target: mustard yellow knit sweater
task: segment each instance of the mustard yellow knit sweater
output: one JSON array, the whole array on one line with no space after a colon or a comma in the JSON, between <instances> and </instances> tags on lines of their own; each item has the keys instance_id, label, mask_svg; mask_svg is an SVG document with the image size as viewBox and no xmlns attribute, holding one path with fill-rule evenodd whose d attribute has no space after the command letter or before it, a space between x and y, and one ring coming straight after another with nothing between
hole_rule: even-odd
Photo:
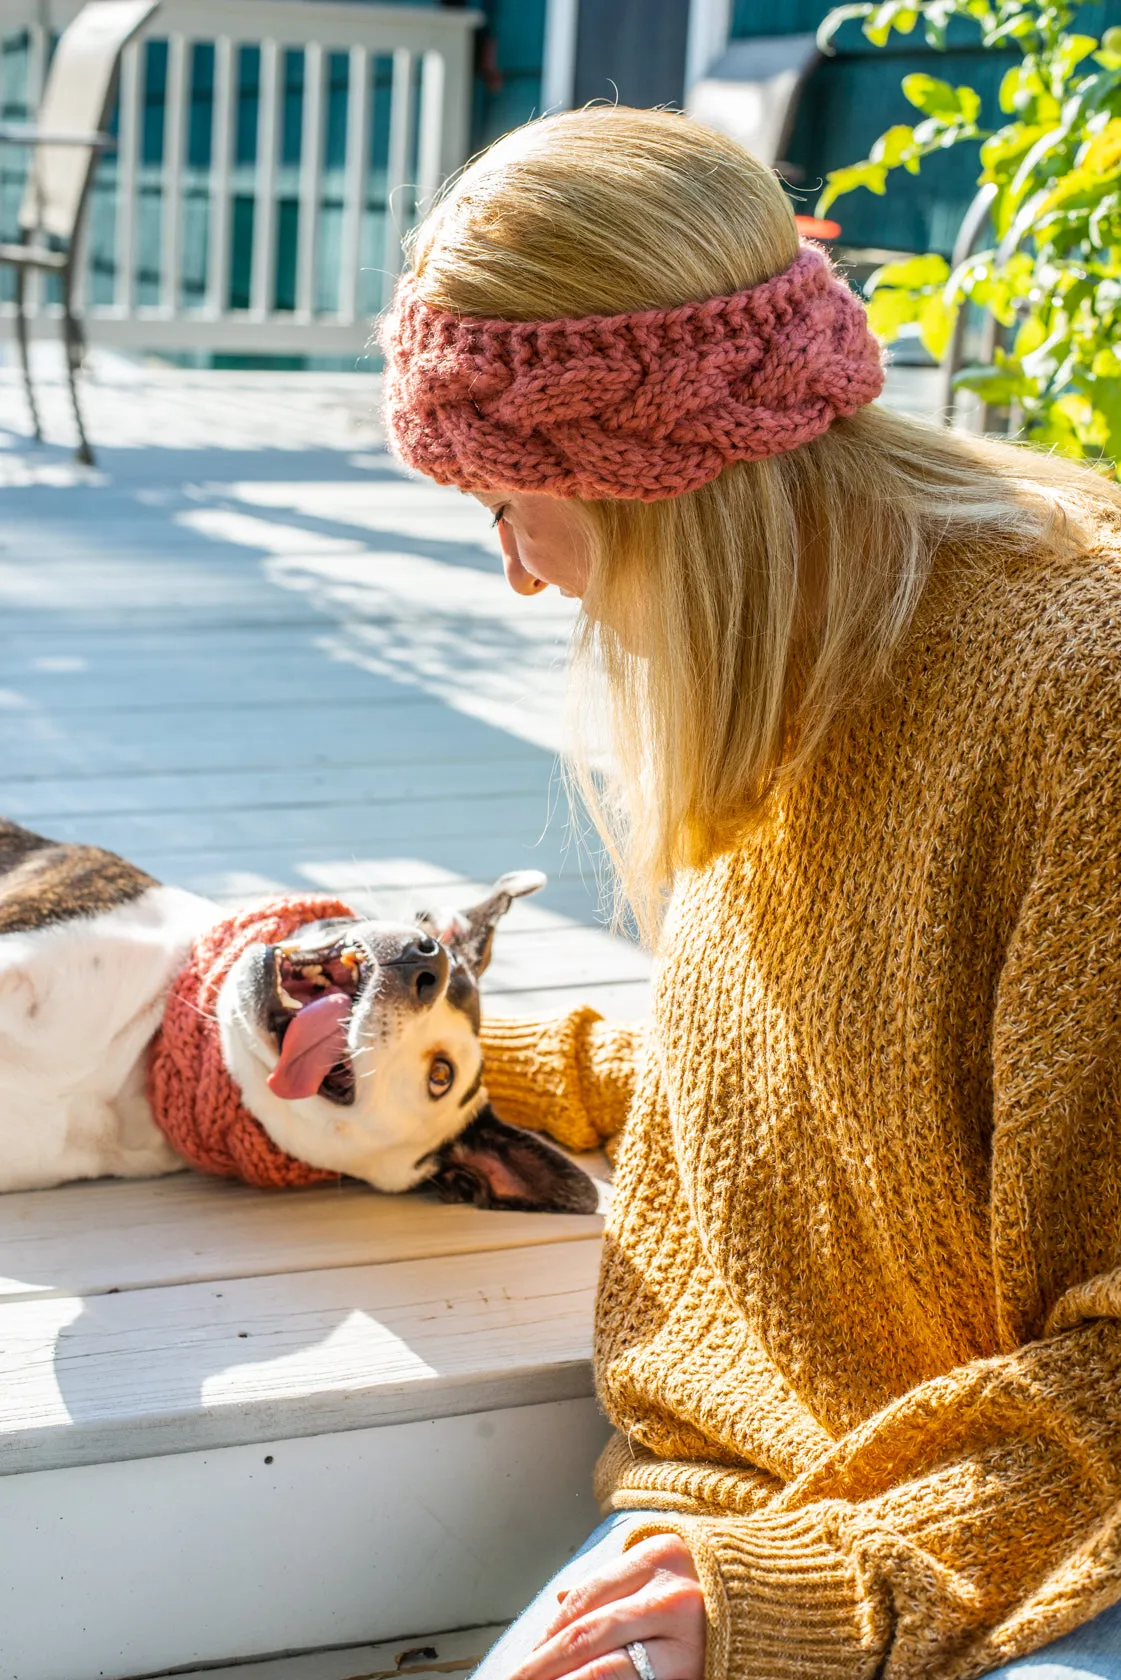
<instances>
[{"instance_id":1,"label":"mustard yellow knit sweater","mask_svg":"<svg viewBox=\"0 0 1121 1680\"><path fill-rule=\"evenodd\" d=\"M763 834L680 885L666 933L648 1030L606 1024L589 1008L558 1019L485 1022L488 1085L498 1111L580 1149L625 1127L599 1291L596 1362L600 1397L618 1431L598 1467L604 1506L653 1509L693 1547L708 1601L708 1677L972 1677L1056 1638L1121 1597L1121 565L1100 553L1045 571L1036 564L974 580L928 606L881 693L849 721Z\"/></svg>"}]
</instances>

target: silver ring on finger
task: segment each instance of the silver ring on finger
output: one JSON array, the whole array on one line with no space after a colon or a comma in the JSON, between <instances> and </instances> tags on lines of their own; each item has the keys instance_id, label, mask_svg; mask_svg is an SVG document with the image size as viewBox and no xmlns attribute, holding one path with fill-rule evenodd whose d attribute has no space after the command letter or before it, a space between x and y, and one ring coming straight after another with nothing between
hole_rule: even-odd
<instances>
[{"instance_id":1,"label":"silver ring on finger","mask_svg":"<svg viewBox=\"0 0 1121 1680\"><path fill-rule=\"evenodd\" d=\"M625 1645L625 1650L640 1680L657 1680L656 1674L645 1646L641 1641L635 1641Z\"/></svg>"}]
</instances>

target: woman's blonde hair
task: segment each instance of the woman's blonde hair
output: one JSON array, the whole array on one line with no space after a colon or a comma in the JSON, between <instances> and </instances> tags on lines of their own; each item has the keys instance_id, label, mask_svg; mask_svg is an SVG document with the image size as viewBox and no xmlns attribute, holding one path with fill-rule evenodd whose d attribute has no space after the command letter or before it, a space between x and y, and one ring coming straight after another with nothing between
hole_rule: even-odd
<instances>
[{"instance_id":1,"label":"woman's blonde hair","mask_svg":"<svg viewBox=\"0 0 1121 1680\"><path fill-rule=\"evenodd\" d=\"M573 650L576 688L586 693L605 677L614 770L605 782L576 742L575 774L644 932L653 933L664 893L676 871L705 865L761 819L773 797L807 770L838 719L882 678L940 558L966 567L1027 552L1065 554L1090 541L1104 517L1121 518L1121 491L1088 470L1017 446L963 435L870 405L794 451L730 466L709 485L667 501L582 503L592 568ZM435 307L472 315L529 320L664 307L744 289L788 268L800 245L791 209L777 177L735 142L672 112L594 107L537 121L501 139L468 168L416 232L412 255L420 297Z\"/></svg>"}]
</instances>

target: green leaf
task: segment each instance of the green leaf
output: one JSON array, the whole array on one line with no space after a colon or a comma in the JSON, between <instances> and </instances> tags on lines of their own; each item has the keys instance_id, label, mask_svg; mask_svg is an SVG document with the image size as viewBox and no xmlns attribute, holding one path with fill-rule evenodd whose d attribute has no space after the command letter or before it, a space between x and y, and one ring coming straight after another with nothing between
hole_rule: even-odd
<instances>
[{"instance_id":1,"label":"green leaf","mask_svg":"<svg viewBox=\"0 0 1121 1680\"><path fill-rule=\"evenodd\" d=\"M919 319L921 299L904 290L886 288L872 296L867 305L867 315L870 327L883 341L889 343L894 341L902 327Z\"/></svg>"},{"instance_id":2,"label":"green leaf","mask_svg":"<svg viewBox=\"0 0 1121 1680\"><path fill-rule=\"evenodd\" d=\"M1049 195L1049 188L1043 186L1033 194L1021 205L1011 226L1002 241L998 253L998 261L1003 262L1008 260L1036 222L1044 204Z\"/></svg>"},{"instance_id":3,"label":"green leaf","mask_svg":"<svg viewBox=\"0 0 1121 1680\"><path fill-rule=\"evenodd\" d=\"M1078 169L1090 172L1114 172L1121 161L1121 118L1112 118L1079 150L1076 159Z\"/></svg>"},{"instance_id":4,"label":"green leaf","mask_svg":"<svg viewBox=\"0 0 1121 1680\"><path fill-rule=\"evenodd\" d=\"M1100 351L1094 356L1090 370L1092 375L1096 378L1116 378L1121 379L1121 360L1114 349L1110 347Z\"/></svg>"},{"instance_id":5,"label":"green leaf","mask_svg":"<svg viewBox=\"0 0 1121 1680\"><path fill-rule=\"evenodd\" d=\"M934 286L943 287L950 274L949 265L941 255L932 253L907 258L884 265L873 273L866 285L866 293L872 297L880 287L903 287L913 289Z\"/></svg>"},{"instance_id":6,"label":"green leaf","mask_svg":"<svg viewBox=\"0 0 1121 1680\"><path fill-rule=\"evenodd\" d=\"M1051 131L1038 126L1018 123L1008 125L989 136L981 145L980 152L983 169L982 180L991 180L998 183L1010 175L1026 153L1040 136Z\"/></svg>"},{"instance_id":7,"label":"green leaf","mask_svg":"<svg viewBox=\"0 0 1121 1680\"><path fill-rule=\"evenodd\" d=\"M982 45L988 48L1001 46L1008 39L1022 40L1038 31L1038 22L1029 12L1023 12L1001 23L996 28L983 32Z\"/></svg>"},{"instance_id":8,"label":"green leaf","mask_svg":"<svg viewBox=\"0 0 1121 1680\"><path fill-rule=\"evenodd\" d=\"M1100 49L1094 56L1096 62L1109 72L1121 68L1121 27L1114 26L1106 30L1102 38Z\"/></svg>"},{"instance_id":9,"label":"green leaf","mask_svg":"<svg viewBox=\"0 0 1121 1680\"><path fill-rule=\"evenodd\" d=\"M1014 214L1027 191L1040 186L1039 175L1051 173L1047 168L1041 171L1040 166L1055 162L1061 155L1066 134L1062 128L1044 130L1035 140L1021 160L1014 176L1002 198L997 224L1003 233L1009 220Z\"/></svg>"},{"instance_id":10,"label":"green leaf","mask_svg":"<svg viewBox=\"0 0 1121 1680\"><path fill-rule=\"evenodd\" d=\"M1022 70L1023 66L1018 64L1009 68L1002 78L998 93L998 103L1001 111L1007 114L1013 114L1016 110L1015 100L1020 90Z\"/></svg>"},{"instance_id":11,"label":"green leaf","mask_svg":"<svg viewBox=\"0 0 1121 1680\"><path fill-rule=\"evenodd\" d=\"M839 6L830 11L818 28L816 40L819 51L825 54L833 54L832 39L845 22L857 19L866 19L876 8L872 3L852 3Z\"/></svg>"},{"instance_id":12,"label":"green leaf","mask_svg":"<svg viewBox=\"0 0 1121 1680\"><path fill-rule=\"evenodd\" d=\"M1089 238L1096 248L1101 249L1121 243L1121 194L1112 191L1101 198L1089 218L1088 227Z\"/></svg>"},{"instance_id":13,"label":"green leaf","mask_svg":"<svg viewBox=\"0 0 1121 1680\"><path fill-rule=\"evenodd\" d=\"M1024 358L1041 345L1047 336L1047 329L1040 315L1033 313L1025 318L1019 328L1014 339L1011 352L1013 359L1022 363Z\"/></svg>"},{"instance_id":14,"label":"green leaf","mask_svg":"<svg viewBox=\"0 0 1121 1680\"><path fill-rule=\"evenodd\" d=\"M1092 399L1094 414L1095 439L1115 464L1121 459L1121 376L1100 377L1092 386Z\"/></svg>"},{"instance_id":15,"label":"green leaf","mask_svg":"<svg viewBox=\"0 0 1121 1680\"><path fill-rule=\"evenodd\" d=\"M864 187L882 197L886 188L887 166L870 160L829 172L826 179L826 187L820 196L815 209L817 215L823 215L837 198L848 192Z\"/></svg>"},{"instance_id":16,"label":"green leaf","mask_svg":"<svg viewBox=\"0 0 1121 1680\"><path fill-rule=\"evenodd\" d=\"M1106 416L1094 401L1084 394L1071 392L1059 397L1053 404L1054 409L1069 420L1081 444L1093 448L1104 448L1108 444L1110 427Z\"/></svg>"},{"instance_id":17,"label":"green leaf","mask_svg":"<svg viewBox=\"0 0 1121 1680\"><path fill-rule=\"evenodd\" d=\"M1083 454L1074 425L1050 403L1041 413L1029 415L1026 430L1029 441L1034 445L1055 450L1061 454L1078 458Z\"/></svg>"},{"instance_id":18,"label":"green leaf","mask_svg":"<svg viewBox=\"0 0 1121 1680\"><path fill-rule=\"evenodd\" d=\"M954 377L953 384L954 389L965 389L973 392L989 404L999 406L1015 401L1033 393L1034 387L1018 368L995 366L967 368Z\"/></svg>"},{"instance_id":19,"label":"green leaf","mask_svg":"<svg viewBox=\"0 0 1121 1680\"><path fill-rule=\"evenodd\" d=\"M1110 169L1077 168L1060 177L1047 192L1038 212L1041 218L1056 209L1091 208L1097 204L1101 197L1108 180L1117 178L1121 171L1121 151Z\"/></svg>"},{"instance_id":20,"label":"green leaf","mask_svg":"<svg viewBox=\"0 0 1121 1680\"><path fill-rule=\"evenodd\" d=\"M1079 34L1071 34L1064 36L1054 60L1057 74L1064 80L1068 79L1077 65L1098 47L1099 43L1096 37Z\"/></svg>"},{"instance_id":21,"label":"green leaf","mask_svg":"<svg viewBox=\"0 0 1121 1680\"><path fill-rule=\"evenodd\" d=\"M949 120L958 118L962 115L959 92L975 93L972 89L956 90L948 83L927 74L915 72L904 77L902 83L902 91L909 102L925 114Z\"/></svg>"},{"instance_id":22,"label":"green leaf","mask_svg":"<svg viewBox=\"0 0 1121 1680\"><path fill-rule=\"evenodd\" d=\"M878 5L862 26L866 38L878 47L885 46L893 28L902 34L908 34L913 30L919 15L918 7L909 0L887 0L882 4Z\"/></svg>"},{"instance_id":23,"label":"green leaf","mask_svg":"<svg viewBox=\"0 0 1121 1680\"><path fill-rule=\"evenodd\" d=\"M1019 361L1020 366L1028 377L1038 381L1051 380L1071 350L1071 339L1069 326L1065 323Z\"/></svg>"},{"instance_id":24,"label":"green leaf","mask_svg":"<svg viewBox=\"0 0 1121 1680\"><path fill-rule=\"evenodd\" d=\"M1000 108L1008 114L1018 114L1027 120L1052 125L1060 116L1060 106L1042 77L1038 63L1033 55L1027 55L1021 63L1008 70L1002 80L999 92Z\"/></svg>"},{"instance_id":25,"label":"green leaf","mask_svg":"<svg viewBox=\"0 0 1121 1680\"><path fill-rule=\"evenodd\" d=\"M968 125L975 124L980 114L981 106L981 96L975 89L967 85L962 85L955 89L958 99L959 111L963 122Z\"/></svg>"},{"instance_id":26,"label":"green leaf","mask_svg":"<svg viewBox=\"0 0 1121 1680\"><path fill-rule=\"evenodd\" d=\"M882 163L890 168L908 162L915 150L914 130L907 125L899 124L892 127L875 141L870 152L870 160Z\"/></svg>"},{"instance_id":27,"label":"green leaf","mask_svg":"<svg viewBox=\"0 0 1121 1680\"><path fill-rule=\"evenodd\" d=\"M938 292L924 298L918 315L920 339L930 355L939 363L943 360L950 342L957 316L957 309L946 302L942 293Z\"/></svg>"}]
</instances>

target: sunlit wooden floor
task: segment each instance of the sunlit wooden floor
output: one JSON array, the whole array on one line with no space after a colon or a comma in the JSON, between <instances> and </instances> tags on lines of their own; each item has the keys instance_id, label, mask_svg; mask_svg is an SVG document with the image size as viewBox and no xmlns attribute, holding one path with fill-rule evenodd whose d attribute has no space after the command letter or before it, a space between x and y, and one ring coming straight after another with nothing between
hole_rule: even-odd
<instances>
[{"instance_id":1,"label":"sunlit wooden floor","mask_svg":"<svg viewBox=\"0 0 1121 1680\"><path fill-rule=\"evenodd\" d=\"M74 467L64 446L27 447L21 394L9 368L0 387L0 474L5 514L0 545L0 811L50 835L108 845L160 877L225 901L309 885L395 909L435 898L458 902L507 869L532 864L550 875L548 891L513 912L498 945L489 988L507 1009L560 1008L586 998L612 1014L644 1011L646 967L642 954L598 926L596 881L587 850L575 842L555 764L562 731L563 648L572 608L554 595L522 601L506 589L488 516L469 498L403 477L378 446L373 380L360 376L210 374L138 369L105 357L86 397L99 467ZM47 437L71 435L61 386L46 385Z\"/></svg>"}]
</instances>

